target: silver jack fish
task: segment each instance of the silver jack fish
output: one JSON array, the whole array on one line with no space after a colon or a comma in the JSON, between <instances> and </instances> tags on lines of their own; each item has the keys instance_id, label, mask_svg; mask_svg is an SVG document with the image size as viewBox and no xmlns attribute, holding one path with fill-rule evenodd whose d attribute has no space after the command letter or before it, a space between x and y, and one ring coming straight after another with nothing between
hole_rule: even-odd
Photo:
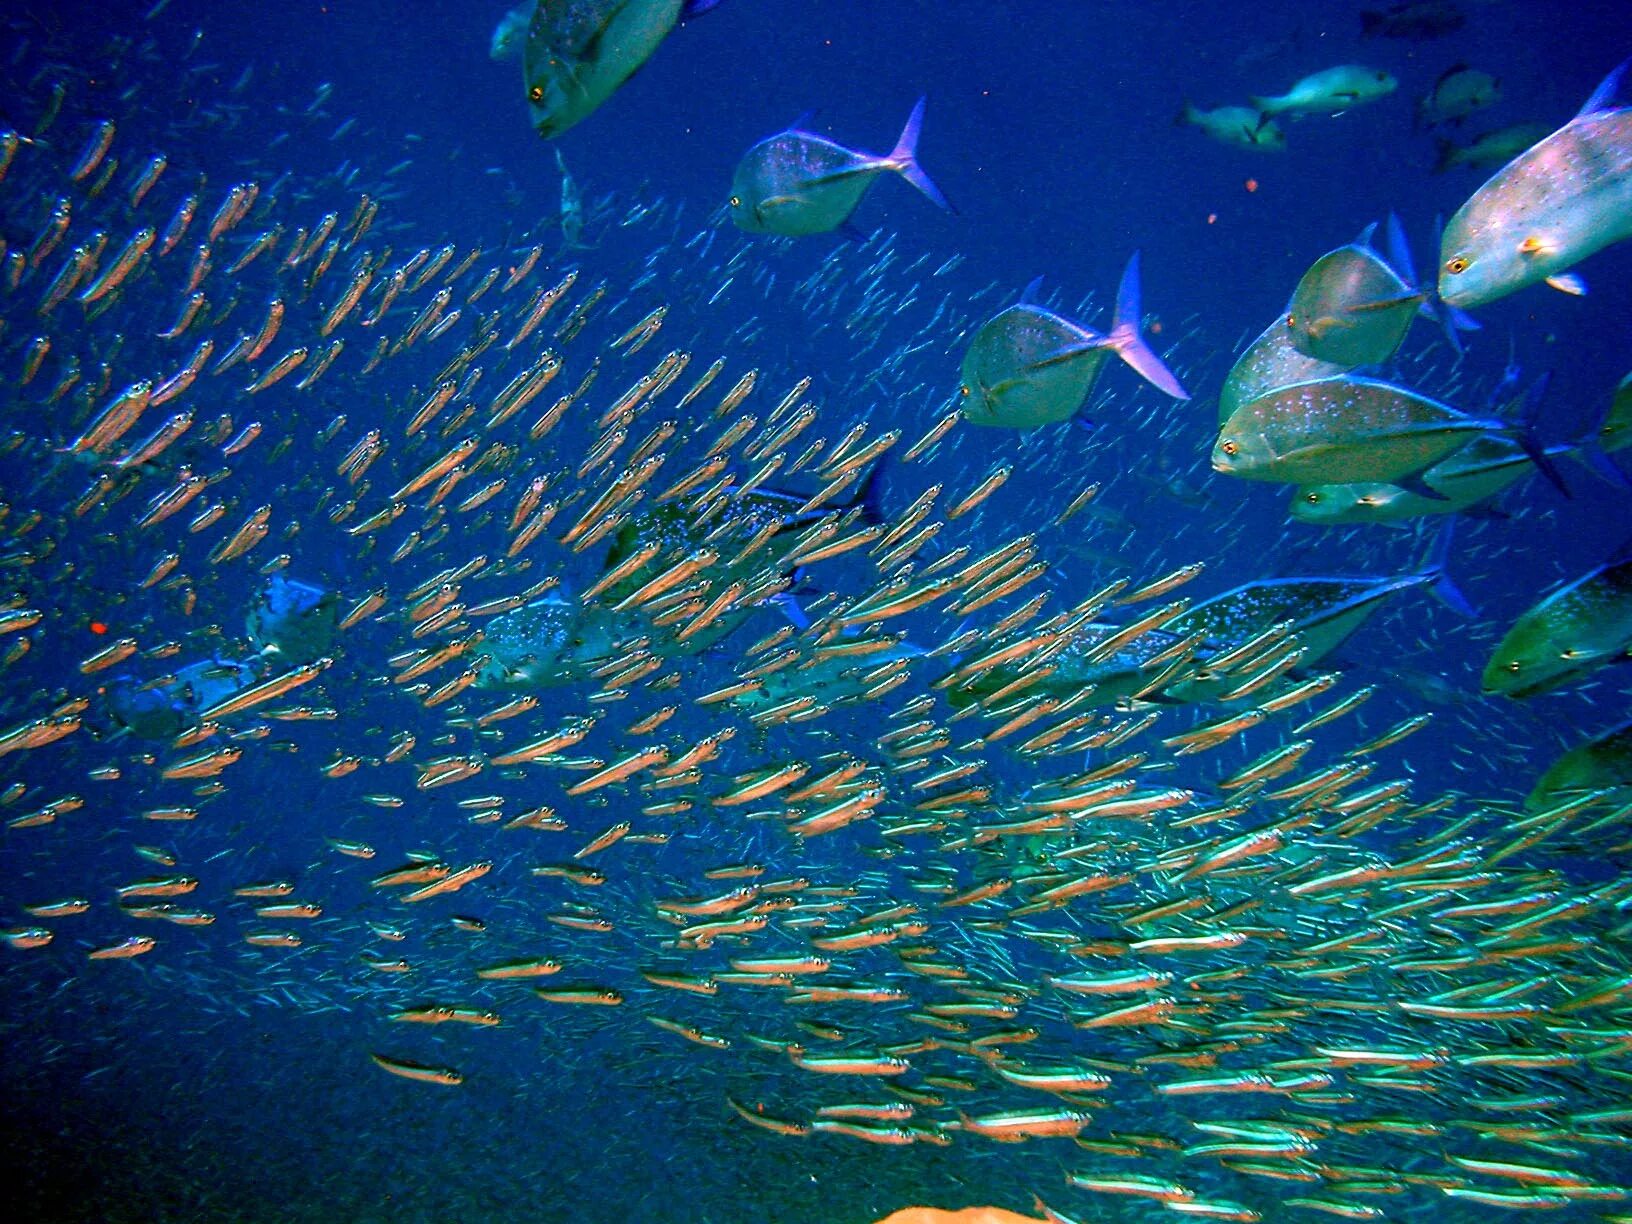
<instances>
[{"instance_id":1,"label":"silver jack fish","mask_svg":"<svg viewBox=\"0 0 1632 1224\"><path fill-rule=\"evenodd\" d=\"M965 357L959 391L963 415L970 423L1025 429L1069 419L1084 405L1107 359L1113 352L1153 385L1177 399L1189 399L1187 391L1140 335L1139 253L1132 254L1121 279L1112 331L1103 335L1032 302L1041 278L1031 283L1019 303L999 313L978 330Z\"/></svg>"},{"instance_id":2,"label":"silver jack fish","mask_svg":"<svg viewBox=\"0 0 1632 1224\"><path fill-rule=\"evenodd\" d=\"M750 232L797 236L827 233L844 225L879 174L898 173L941 208L955 211L915 159L926 99L919 98L893 151L882 157L852 149L795 126L757 143L744 156L735 171L729 204L732 220L738 227Z\"/></svg>"},{"instance_id":3,"label":"silver jack fish","mask_svg":"<svg viewBox=\"0 0 1632 1224\"><path fill-rule=\"evenodd\" d=\"M1572 120L1515 158L1478 189L1453 216L1442 234L1438 288L1441 301L1463 309L1491 302L1540 280L1579 294L1579 283L1560 276L1582 259L1632 234L1632 108L1610 106L1628 65L1624 62L1607 77Z\"/></svg>"},{"instance_id":4,"label":"silver jack fish","mask_svg":"<svg viewBox=\"0 0 1632 1224\"><path fill-rule=\"evenodd\" d=\"M561 135L600 106L649 58L678 22L714 7L720 0L538 0L530 21L523 50L524 77L534 128L546 139Z\"/></svg>"}]
</instances>

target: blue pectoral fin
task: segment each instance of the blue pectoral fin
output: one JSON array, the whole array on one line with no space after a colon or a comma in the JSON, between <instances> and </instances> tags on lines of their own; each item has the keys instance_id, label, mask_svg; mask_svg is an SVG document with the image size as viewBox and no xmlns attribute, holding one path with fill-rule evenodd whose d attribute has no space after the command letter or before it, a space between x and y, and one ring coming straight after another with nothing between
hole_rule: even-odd
<instances>
[{"instance_id":1,"label":"blue pectoral fin","mask_svg":"<svg viewBox=\"0 0 1632 1224\"><path fill-rule=\"evenodd\" d=\"M680 20L689 20L709 11L717 6L722 0L685 0L680 13Z\"/></svg>"},{"instance_id":2,"label":"blue pectoral fin","mask_svg":"<svg viewBox=\"0 0 1632 1224\"><path fill-rule=\"evenodd\" d=\"M1561 472L1537 437L1535 427L1541 399L1550 380L1550 372L1539 377L1527 393L1518 420L1508 431L1541 473L1568 499L1573 496L1563 479Z\"/></svg>"},{"instance_id":3,"label":"blue pectoral fin","mask_svg":"<svg viewBox=\"0 0 1632 1224\"><path fill-rule=\"evenodd\" d=\"M837 227L837 231L842 237L859 244L865 243L868 239L869 235L851 220L847 219Z\"/></svg>"},{"instance_id":4,"label":"blue pectoral fin","mask_svg":"<svg viewBox=\"0 0 1632 1224\"><path fill-rule=\"evenodd\" d=\"M1632 480L1609 456L1594 439L1583 442L1571 452L1580 463L1595 475L1618 488L1625 490L1632 490Z\"/></svg>"}]
</instances>

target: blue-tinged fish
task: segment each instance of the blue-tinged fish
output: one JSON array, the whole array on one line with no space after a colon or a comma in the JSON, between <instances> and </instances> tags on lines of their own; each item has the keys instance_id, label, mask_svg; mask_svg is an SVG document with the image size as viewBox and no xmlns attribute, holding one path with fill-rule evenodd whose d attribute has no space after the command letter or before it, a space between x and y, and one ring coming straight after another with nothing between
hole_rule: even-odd
<instances>
[{"instance_id":1,"label":"blue-tinged fish","mask_svg":"<svg viewBox=\"0 0 1632 1224\"><path fill-rule=\"evenodd\" d=\"M1443 137L1436 140L1437 157L1433 169L1436 174L1458 167L1478 168L1483 166L1503 165L1548 135L1551 129L1547 125L1539 123L1520 123L1481 134L1464 145Z\"/></svg>"},{"instance_id":2,"label":"blue-tinged fish","mask_svg":"<svg viewBox=\"0 0 1632 1224\"><path fill-rule=\"evenodd\" d=\"M1632 648L1632 549L1623 549L1615 558L1555 590L1521 615L1499 644L1483 673L1484 691L1520 698L1547 692L1571 682L1602 665L1626 657Z\"/></svg>"},{"instance_id":3,"label":"blue-tinged fish","mask_svg":"<svg viewBox=\"0 0 1632 1224\"><path fill-rule=\"evenodd\" d=\"M680 20L693 17L714 7L720 0L537 0L527 31L523 53L524 77L533 126L545 138L557 137L593 112L642 66Z\"/></svg>"},{"instance_id":4,"label":"blue-tinged fish","mask_svg":"<svg viewBox=\"0 0 1632 1224\"><path fill-rule=\"evenodd\" d=\"M1632 107L1612 105L1630 60L1613 70L1573 119L1501 168L1452 216L1441 237L1438 291L1442 301L1458 308L1478 307L1542 280L1579 293L1578 283L1558 278L1592 253L1632 235Z\"/></svg>"},{"instance_id":5,"label":"blue-tinged fish","mask_svg":"<svg viewBox=\"0 0 1632 1224\"><path fill-rule=\"evenodd\" d=\"M1283 114L1338 114L1364 103L1379 100L1395 91L1398 81L1388 72L1350 64L1323 70L1300 79L1285 94L1273 96L1254 96L1248 99L1251 105L1266 116L1274 117Z\"/></svg>"},{"instance_id":6,"label":"blue-tinged fish","mask_svg":"<svg viewBox=\"0 0 1632 1224\"><path fill-rule=\"evenodd\" d=\"M335 593L318 586L286 578L275 574L258 593L246 618L246 633L251 643L264 655L275 656L280 666L296 666L309 663L334 651L338 630L339 600Z\"/></svg>"},{"instance_id":7,"label":"blue-tinged fish","mask_svg":"<svg viewBox=\"0 0 1632 1224\"><path fill-rule=\"evenodd\" d=\"M943 210L954 211L942 193L916 161L925 100L918 99L893 151L880 157L852 149L795 126L757 143L745 154L735 170L729 203L732 221L747 232L800 236L830 232L845 224L879 174L898 173Z\"/></svg>"},{"instance_id":8,"label":"blue-tinged fish","mask_svg":"<svg viewBox=\"0 0 1632 1224\"><path fill-rule=\"evenodd\" d=\"M1429 127L1459 123L1469 115L1495 104L1501 97L1500 82L1489 74L1461 63L1445 70L1419 104L1418 119L1420 126Z\"/></svg>"},{"instance_id":9,"label":"blue-tinged fish","mask_svg":"<svg viewBox=\"0 0 1632 1224\"><path fill-rule=\"evenodd\" d=\"M1284 151L1287 143L1284 131L1268 116L1250 107L1228 106L1207 110L1200 109L1186 99L1175 121L1175 125L1195 127L1216 141L1237 147L1265 151Z\"/></svg>"},{"instance_id":10,"label":"blue-tinged fish","mask_svg":"<svg viewBox=\"0 0 1632 1224\"><path fill-rule=\"evenodd\" d=\"M1392 266L1370 244L1375 225L1369 225L1353 243L1324 254L1304 274L1293 293L1285 319L1294 347L1305 356L1350 368L1385 362L1397 351L1427 295L1412 282L1404 238L1397 217L1389 215L1390 244L1398 267Z\"/></svg>"},{"instance_id":11,"label":"blue-tinged fish","mask_svg":"<svg viewBox=\"0 0 1632 1224\"><path fill-rule=\"evenodd\" d=\"M1040 280L1033 281L1017 305L1007 308L979 328L964 358L959 392L962 414L973 424L1025 429L1069 419L1079 411L1091 393L1108 356L1116 354L1155 387L1178 399L1189 399L1188 393L1140 334L1139 253L1129 258L1119 287L1113 326L1108 334L1100 334L1033 302Z\"/></svg>"},{"instance_id":12,"label":"blue-tinged fish","mask_svg":"<svg viewBox=\"0 0 1632 1224\"><path fill-rule=\"evenodd\" d=\"M1328 525L1371 523L1400 524L1422 516L1466 513L1486 505L1500 493L1537 470L1522 447L1501 435L1487 434L1421 473L1422 482L1441 496L1427 497L1392 484L1379 482L1311 485L1296 490L1288 514L1296 521ZM1547 454L1562 456L1574 449L1567 446L1548 447Z\"/></svg>"},{"instance_id":13,"label":"blue-tinged fish","mask_svg":"<svg viewBox=\"0 0 1632 1224\"><path fill-rule=\"evenodd\" d=\"M1421 490L1411 478L1484 433L1509 431L1510 425L1493 417L1475 417L1404 387L1355 376L1340 376L1291 385L1265 394L1242 406L1222 427L1212 456L1215 470L1246 479L1299 484L1390 482Z\"/></svg>"}]
</instances>

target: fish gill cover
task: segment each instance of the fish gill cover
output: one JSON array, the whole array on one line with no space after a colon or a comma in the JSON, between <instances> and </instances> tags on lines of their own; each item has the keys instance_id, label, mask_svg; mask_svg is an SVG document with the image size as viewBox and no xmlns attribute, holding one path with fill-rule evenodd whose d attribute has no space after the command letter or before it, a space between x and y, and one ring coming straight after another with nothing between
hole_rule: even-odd
<instances>
[{"instance_id":1,"label":"fish gill cover","mask_svg":"<svg viewBox=\"0 0 1632 1224\"><path fill-rule=\"evenodd\" d=\"M12 5L0 51L0 911L9 1200L26 1220L908 1221L1484 1218L1494 1209L1616 1220L1632 1195L1626 650L1632 643L1624 456L1627 295L1625 99L1593 88L1632 43L1609 8L1540 21L1518 3L1258 4L1220 22L1215 6L723 3L548 1L515 9L302 1L269 9L162 0L147 6ZM733 221L732 178L743 156L777 131L800 146L753 179L759 213L801 218L794 238ZM1479 192L1513 248L1439 251L1435 224ZM1335 275L1318 261L1394 210L1404 232ZM982 395L1047 411L971 419L962 377L978 341ZM1226 442L1268 454L1249 482L1210 462ZM1434 288L1478 267L1477 321ZM1021 301L1045 325L1010 334L987 325Z\"/></svg>"}]
</instances>

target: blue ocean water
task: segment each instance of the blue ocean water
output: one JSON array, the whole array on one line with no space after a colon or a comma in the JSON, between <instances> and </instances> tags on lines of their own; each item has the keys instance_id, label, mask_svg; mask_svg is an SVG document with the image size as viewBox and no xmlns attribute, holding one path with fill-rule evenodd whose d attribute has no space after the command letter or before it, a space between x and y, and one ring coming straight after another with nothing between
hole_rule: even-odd
<instances>
[{"instance_id":1,"label":"blue ocean water","mask_svg":"<svg viewBox=\"0 0 1632 1224\"><path fill-rule=\"evenodd\" d=\"M1394 210L1420 267L1435 266L1435 216L1452 214L1491 170L1435 172L1436 139L1566 122L1632 44L1620 6L1459 2L1463 25L1436 38L1363 37L1359 5L728 1L679 29L601 109L549 145L529 129L520 66L488 52L503 6L294 2L278 5L8 6L0 127L49 128L22 146L0 191L0 237L28 253L58 197L74 203L64 247L4 296L4 524L9 607L44 610L5 678L5 730L85 699L84 726L60 742L0 757L18 816L74 795L58 819L3 833L5 922L50 929L47 947L4 950L5 1145L21 1217L33 1220L585 1220L871 1222L906 1204L982 1204L1031 1213L1034 1193L1071 1218L1165 1218L1160 1201L1066 1189L1072 1169L1181 1179L1266 1220L1308 1216L1284 1200L1321 1193L1393 1217L1480 1206L1429 1182L1355 1186L1391 1173L1462 1176L1448 1156L1569 1165L1596 1185L1632 1185L1624 1108L1626 997L1581 1016L1551 994L1546 1015L1414 1028L1415 1020L1321 1007L1337 991L1226 949L1184 961L1181 974L1248 967L1247 1004L1220 995L1185 1024L1074 1031L1045 976L1126 967L1109 952L1063 954L1003 908L937 909L937 887L1020 875L1052 852L1045 838L995 863L945 846L954 833L883 838L870 825L800 841L778 826L782 815L710 802L754 769L884 761L893 820L913 817L912 775L879 742L941 671L921 660L906 687L823 720L767 728L694 700L749 666L747 650L787 622L765 610L705 652L664 659L680 686L593 703L600 677L533 693L540 704L496 735L474 718L517 694L470 691L425 708L392 680L418 639L404 615L415 586L476 558L502 555L525 475L549 472L557 538L618 465L580 475L601 412L670 349L694 354L662 409L629 426L629 447L676 415L675 457L659 482L675 480L731 422L710 413L721 392L750 367L761 423L802 376L833 443L899 429L901 453L952 408L970 330L1042 274L1045 301L1108 328L1117 277L1135 249L1150 339L1194 394L1178 404L1120 365L1105 370L1087 416L1030 433L959 428L927 460L894 460L878 478L885 522L942 484L942 511L998 466L1012 474L975 515L951 521L917 572L962 543L973 558L1035 532L1052 614L1115 579L1143 581L1204 561L1196 600L1262 578L1333 574L1398 576L1420 566L1434 532L1287 523L1288 489L1216 475L1209 466L1219 388L1319 256ZM1408 778L1414 802L1453 795L1452 814L1495 812L1446 837L1489 877L1446 887L1460 900L1530 891L1595 899L1546 930L1593 943L1415 977L1368 973L1343 997L1437 998L1472 982L1501 993L1529 973L1584 991L1627 975L1624 820L1507 855L1509 812L1558 753L1628 717L1624 664L1526 702L1481 696L1478 675L1513 619L1557 582L1602 564L1626 540L1628 495L1567 462L1571 496L1529 479L1501 500L1502 516L1459 521L1448 566L1477 615L1462 618L1417 590L1400 596L1323 664L1369 702L1321 734L1322 761L1415 714L1433 714L1366 783ZM788 986L722 985L713 997L651 986L639 970L727 972L726 957L808 951L807 931L773 917L767 938L690 952L675 947L660 900L726 890L701 873L737 862L858 894L845 922L913 903L929 915L924 953L1029 1002L1040 1037L1000 1045L1042 1066L1073 1059L1129 1067L1080 1138L1146 1154L991 1140L957 1127L973 1114L1063 1106L1047 1095L1015 1094L978 1053L950 1049L1002 1025L955 1033L906 1016L952 999L876 949L836 958L848 981L910 986L912 1003L799 1005ZM203 282L217 334L212 366L277 295L287 316L265 359L328 339L316 334L358 255L348 246L323 278L274 268L300 227L344 229L364 191L380 204L366 243L376 270L421 250L481 249L452 303L465 312L448 338L363 368L376 337L348 322L347 351L306 393L293 380L249 394L265 367L209 376L180 403L196 415L177 456L199 472L231 470L161 531L134 524L174 466L134 476L62 455L117 389L164 377L203 332L160 343L187 294L185 264L225 191L242 181L260 186ZM1627 368L1632 248L1610 247L1581 265L1585 296L1538 286L1475 311L1481 327L1459 359L1427 322L1382 374L1476 409L1510 366L1550 376L1539 432L1570 443L1593 427ZM350 629L314 688L314 718L231 721L197 745L123 735L106 708L113 680L249 654L245 621L274 552L292 577L337 593L343 610L381 586L387 614ZM522 419L599 370L586 402L541 444L496 459L447 505L501 474L510 483L483 514L430 511L422 491L388 496L473 426L401 437L457 348L494 335L482 406L523 366L500 355L522 321L525 294L579 276L526 355L566 353L565 371ZM876 154L893 146L908 111L926 95L921 163L957 207L941 213L902 182L879 183L854 216L856 237L747 238L722 211L745 149L795 120ZM1450 1056L1519 1050L1594 1057L1563 1069L1519 1069L1482 1083L1439 1068L1428 1090L1356 1088L1357 1103L1276 1099L1194 1111L1148 1087L1175 1074L1133 1060L1205 1046L1232 1072L1334 1046L1418 1041ZM689 789L565 794L575 774L489 766L450 788L416 788L412 763L497 753L598 712L596 737L563 751L607 760L659 740L674 753L727 724L729 745ZM821 1105L882 1099L875 1077L814 1077L767 1048L801 1040L812 1048L877 1051L938 1035L904 1084L944 1098L900 1144L749 1126L726 1103L807 1125ZM1333 115L1286 119L1283 152L1231 148L1173 123L1185 100L1225 106L1351 61L1399 78L1392 96ZM1431 1139L1327 1135L1315 1190L1179 1153L1204 1117L1329 1123L1384 1116L1434 1128ZM199 194L194 230L105 311L39 308L47 274L105 229L108 253ZM1256 900L1262 927L1314 941L1347 922L1451 954L1476 942L1467 930L1377 914L1402 896L1365 893L1315 913L1244 875L1218 888L1215 911ZM958 818L977 826L1120 752L1022 757L993 739L977 781L998 799ZM528 570L463 583L466 603L510 595L550 574L576 599L601 573L602 546L578 552L546 538ZM144 921L121 912L115 888L172 871L198 878L210 926ZM417 909L387 900L370 878L421 851L489 875ZM1276 746L1317 702L1149 784L1188 786L1213 803L1218 779ZM1421 96L1468 64L1500 79L1500 100L1430 132L1415 118ZM1367 832L1351 845L1291 839L1287 870L1347 866L1351 849L1394 862L1428 828ZM1209 928L1121 924L1126 915L1080 900L1034 928L1081 942ZM819 616L825 603L865 594L881 579L858 554L813 568L796 593ZM667 842L621 843L582 859L604 883L529 875L622 819ZM948 642L1019 607L1025 595L963 617L948 609L900 622L918 649ZM121 163L104 196L64 174L101 119ZM312 922L259 921L235 888L285 878ZM1156 904L1176 873L1149 865L1185 833L1162 824L1121 904ZM215 794L159 770L230 740L239 751ZM211 562L207 550L263 505L272 533L246 560ZM587 202L584 250L563 247L555 150ZM428 1027L390 1020L424 1003L494 1010L502 1024ZM474 969L525 956L565 964L538 984L477 980ZM369 488L338 469L348 450L373 428L390 436ZM1218 705L1163 709L1160 729L1129 745L1170 757L1155 741L1224 712ZM539 245L524 289L458 305L489 265L502 279ZM550 805L565 833L514 831L472 815ZM423 1084L379 1071L370 1055L457 1069L460 1085ZM618 990L619 1007L548 1004L528 984ZM169 160L144 209L128 203L132 174L153 152ZM101 673L81 663L112 640L133 637L143 654ZM996 724L927 714L950 728L938 763ZM72 354L101 396L47 396ZM637 357L612 343L666 305L662 329ZM151 954L102 962L86 953L132 935L158 940ZM673 404L716 356L726 371L686 415ZM1626 1210L1584 1195L1542 1204L1577 1219ZM1554 1129L1515 1141L1474 1126L1517 1118ZM38 920L22 908L83 896L86 914ZM256 235L282 225L273 253L230 271ZM391 501L415 503L380 533L352 532ZM716 1050L647 1023L655 1015L731 1044ZM239 455L220 454L225 437L258 420L263 436ZM245 943L246 931L299 928L302 944ZM669 703L681 706L660 732L622 730ZM599 305L563 340L555 329L604 285ZM168 550L186 583L142 582ZM117 491L82 513L75 504L103 473ZM53 341L36 378L20 375L31 342ZM607 931L546 921L590 906ZM1063 527L1054 518L1079 490L1101 492ZM195 804L198 817L166 824L140 815ZM417 738L409 761L386 762L395 735ZM399 338L430 289L390 318ZM185 525L218 495L220 524Z\"/></svg>"}]
</instances>

